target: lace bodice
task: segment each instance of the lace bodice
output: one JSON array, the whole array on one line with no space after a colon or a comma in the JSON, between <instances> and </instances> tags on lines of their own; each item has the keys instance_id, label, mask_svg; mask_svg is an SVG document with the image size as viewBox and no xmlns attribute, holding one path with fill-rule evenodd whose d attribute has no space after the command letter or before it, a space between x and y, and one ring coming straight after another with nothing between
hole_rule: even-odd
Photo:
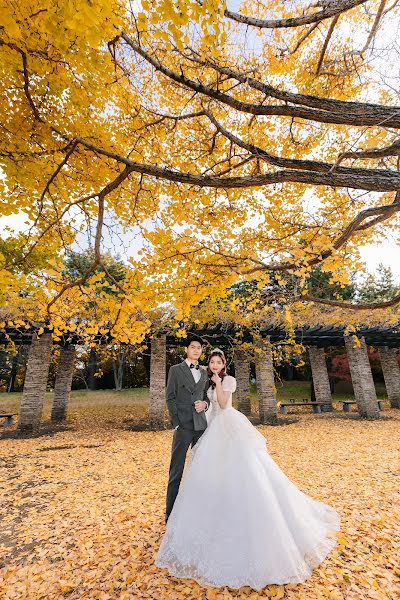
<instances>
[{"instance_id":1,"label":"lace bodice","mask_svg":"<svg viewBox=\"0 0 400 600\"><path fill-rule=\"evenodd\" d=\"M226 375L222 382L222 390L230 392L227 403L224 409L220 408L217 398L216 391L210 387L207 392L208 397L210 400L213 414L221 410L225 410L228 408L232 407L232 395L236 388L236 379L230 375Z\"/></svg>"}]
</instances>

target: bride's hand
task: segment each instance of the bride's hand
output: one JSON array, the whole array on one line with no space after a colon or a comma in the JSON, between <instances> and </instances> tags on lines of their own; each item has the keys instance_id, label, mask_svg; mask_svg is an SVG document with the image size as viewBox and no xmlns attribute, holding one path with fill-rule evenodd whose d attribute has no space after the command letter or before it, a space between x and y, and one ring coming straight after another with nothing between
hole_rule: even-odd
<instances>
[{"instance_id":1,"label":"bride's hand","mask_svg":"<svg viewBox=\"0 0 400 600\"><path fill-rule=\"evenodd\" d=\"M214 373L211 378L211 381L215 383L215 384L220 383L221 383L221 379L217 373Z\"/></svg>"}]
</instances>

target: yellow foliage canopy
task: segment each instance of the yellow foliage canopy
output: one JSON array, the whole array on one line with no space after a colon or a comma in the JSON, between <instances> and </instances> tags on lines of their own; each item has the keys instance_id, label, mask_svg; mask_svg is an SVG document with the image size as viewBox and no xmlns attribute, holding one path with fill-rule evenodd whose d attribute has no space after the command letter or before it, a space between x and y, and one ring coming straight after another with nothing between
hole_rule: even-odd
<instances>
[{"instance_id":1,"label":"yellow foliage canopy","mask_svg":"<svg viewBox=\"0 0 400 600\"><path fill-rule=\"evenodd\" d=\"M318 263L344 286L350 270L361 268L359 249L398 224L399 201L395 194L399 187L393 131L400 125L399 112L389 88L380 93L382 105L364 102L376 98L371 68L357 48L357 35L370 39L386 16L379 13L379 2L372 2L367 14L359 2L342 1L342 12L310 12L297 27L286 28L276 24L298 16L298 3L244 2L238 18L217 1L144 1L139 13L117 0L59 2L46 0L38 8L26 0L17 3L3 1L0 35L1 125L0 160L4 177L0 181L0 211L9 216L21 211L27 218L26 228L8 248L0 249L3 319L22 317L28 321L52 323L56 332L73 326L94 335L89 319L121 341L139 342L153 321L158 324L164 311L179 321L201 302L223 297L233 282L255 280L260 290L272 272L296 275L298 296L287 298L285 304L300 303L301 312L312 267ZM130 231L141 250L129 262L124 285L119 285L105 272L113 293L106 293L92 276L102 264L106 216L123 231ZM84 232L92 234L95 262L81 280L73 282L65 276L62 262L64 251ZM399 16L396 4L389 11L390 19ZM251 36L244 28L249 17Z\"/></svg>"}]
</instances>

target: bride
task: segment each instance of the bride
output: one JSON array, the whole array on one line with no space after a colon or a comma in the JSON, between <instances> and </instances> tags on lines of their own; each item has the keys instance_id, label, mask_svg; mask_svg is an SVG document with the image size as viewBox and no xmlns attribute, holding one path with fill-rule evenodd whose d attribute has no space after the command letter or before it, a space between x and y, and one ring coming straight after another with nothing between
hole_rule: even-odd
<instances>
[{"instance_id":1,"label":"bride","mask_svg":"<svg viewBox=\"0 0 400 600\"><path fill-rule=\"evenodd\" d=\"M208 373L210 380L208 394L212 407L207 413L208 427L191 451L184 478L168 522L156 559L156 566L165 568L175 577L193 579L204 586L239 588L246 585L259 590L270 584L299 583L305 581L336 544L334 533L339 530L340 516L329 506L311 498L299 490L284 474L267 452L265 438L244 415L232 407L232 394L236 388L236 379L227 374L225 355L220 349L213 349L208 360Z\"/></svg>"}]
</instances>

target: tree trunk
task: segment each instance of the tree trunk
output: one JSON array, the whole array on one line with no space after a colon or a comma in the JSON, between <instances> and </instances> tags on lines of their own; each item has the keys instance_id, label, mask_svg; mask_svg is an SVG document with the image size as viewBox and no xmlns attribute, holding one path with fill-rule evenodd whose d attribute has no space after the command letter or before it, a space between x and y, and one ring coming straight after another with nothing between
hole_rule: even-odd
<instances>
[{"instance_id":1,"label":"tree trunk","mask_svg":"<svg viewBox=\"0 0 400 600\"><path fill-rule=\"evenodd\" d=\"M14 355L12 359L12 363L10 377L7 389L8 394L9 393L14 392L14 388L17 372L18 365L19 361L20 353L21 346L18 346L18 349L17 354Z\"/></svg>"},{"instance_id":2,"label":"tree trunk","mask_svg":"<svg viewBox=\"0 0 400 600\"><path fill-rule=\"evenodd\" d=\"M54 391L54 395L51 418L52 422L59 422L65 420L67 416L67 411L71 388L76 354L75 347L70 345L61 348L57 370Z\"/></svg>"},{"instance_id":3,"label":"tree trunk","mask_svg":"<svg viewBox=\"0 0 400 600\"><path fill-rule=\"evenodd\" d=\"M287 372L287 379L288 381L292 381L294 378L294 369L292 364L288 364L286 368Z\"/></svg>"},{"instance_id":4,"label":"tree trunk","mask_svg":"<svg viewBox=\"0 0 400 600\"><path fill-rule=\"evenodd\" d=\"M276 389L274 381L274 374L272 352L269 336L263 339L259 338L255 338L256 354L256 374L260 422L263 424L274 424L278 422L277 412Z\"/></svg>"},{"instance_id":5,"label":"tree trunk","mask_svg":"<svg viewBox=\"0 0 400 600\"><path fill-rule=\"evenodd\" d=\"M142 356L143 365L146 373L148 383L150 384L150 366L151 360L149 351L148 350L144 352L143 352L141 356Z\"/></svg>"},{"instance_id":6,"label":"tree trunk","mask_svg":"<svg viewBox=\"0 0 400 600\"><path fill-rule=\"evenodd\" d=\"M323 403L322 410L325 411L333 411L330 385L326 363L324 349L312 345L309 349L309 355L312 373L312 383L316 401Z\"/></svg>"},{"instance_id":7,"label":"tree trunk","mask_svg":"<svg viewBox=\"0 0 400 600\"><path fill-rule=\"evenodd\" d=\"M344 336L350 370L353 386L355 398L360 416L365 418L376 419L380 417L380 413L373 379L367 351L367 347L364 338L359 339L360 347L355 340L349 336Z\"/></svg>"},{"instance_id":8,"label":"tree trunk","mask_svg":"<svg viewBox=\"0 0 400 600\"><path fill-rule=\"evenodd\" d=\"M400 408L400 369L397 360L397 349L385 346L379 348L379 352L385 383L388 399L389 399L391 408Z\"/></svg>"},{"instance_id":9,"label":"tree trunk","mask_svg":"<svg viewBox=\"0 0 400 600\"><path fill-rule=\"evenodd\" d=\"M88 364L88 388L93 391L97 389L97 381L95 375L97 368L97 353L95 348L91 347L90 352Z\"/></svg>"},{"instance_id":10,"label":"tree trunk","mask_svg":"<svg viewBox=\"0 0 400 600\"><path fill-rule=\"evenodd\" d=\"M119 350L113 358L113 370L115 386L116 391L121 391L123 388L126 360L126 354L125 350Z\"/></svg>"},{"instance_id":11,"label":"tree trunk","mask_svg":"<svg viewBox=\"0 0 400 600\"><path fill-rule=\"evenodd\" d=\"M18 429L21 432L35 433L39 431L48 377L51 355L52 335L49 333L44 333L39 337L35 334L33 335L32 342L30 347L20 410Z\"/></svg>"},{"instance_id":12,"label":"tree trunk","mask_svg":"<svg viewBox=\"0 0 400 600\"><path fill-rule=\"evenodd\" d=\"M152 337L151 342L150 379L150 394L149 417L149 424L151 429L161 429L165 428L165 398L166 376L166 334L159 337Z\"/></svg>"},{"instance_id":13,"label":"tree trunk","mask_svg":"<svg viewBox=\"0 0 400 600\"><path fill-rule=\"evenodd\" d=\"M247 416L251 414L250 382L250 365L247 353L245 350L239 348L235 348L234 353L234 358L235 372L237 383L237 392L238 410Z\"/></svg>"}]
</instances>

